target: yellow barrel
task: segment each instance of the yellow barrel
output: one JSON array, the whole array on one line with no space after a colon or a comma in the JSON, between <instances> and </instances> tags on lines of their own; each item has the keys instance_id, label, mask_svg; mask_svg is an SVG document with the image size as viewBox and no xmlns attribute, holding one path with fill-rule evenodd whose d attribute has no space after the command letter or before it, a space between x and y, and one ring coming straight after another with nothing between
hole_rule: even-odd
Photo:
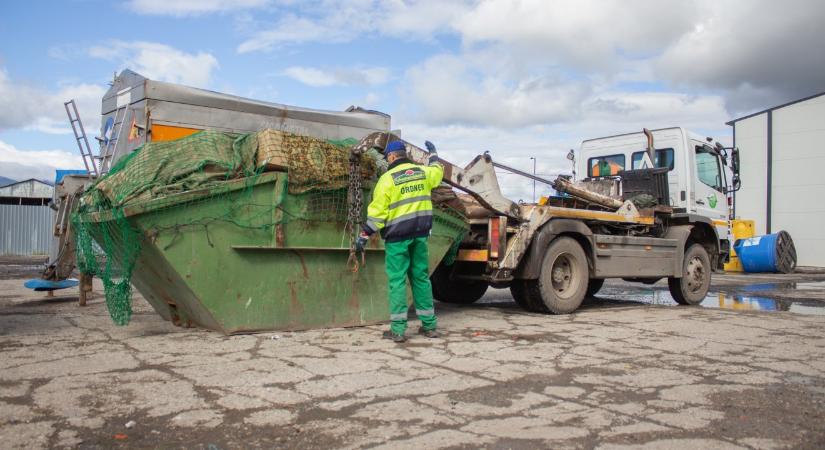
<instances>
[{"instance_id":1,"label":"yellow barrel","mask_svg":"<svg viewBox=\"0 0 825 450\"><path fill-rule=\"evenodd\" d=\"M745 220L737 219L731 221L731 230L732 236L730 261L724 265L724 271L735 272L743 272L743 268L740 261L733 248L733 244L739 239L743 239L753 237L755 234L755 220Z\"/></svg>"}]
</instances>

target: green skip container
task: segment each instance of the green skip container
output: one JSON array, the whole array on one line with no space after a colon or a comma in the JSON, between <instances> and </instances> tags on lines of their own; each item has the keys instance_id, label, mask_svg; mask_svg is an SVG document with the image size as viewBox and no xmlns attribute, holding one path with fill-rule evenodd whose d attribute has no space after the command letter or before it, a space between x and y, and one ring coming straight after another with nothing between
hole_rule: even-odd
<instances>
[{"instance_id":1,"label":"green skip container","mask_svg":"<svg viewBox=\"0 0 825 450\"><path fill-rule=\"evenodd\" d=\"M383 245L379 239L372 240L366 253L366 263L355 273L348 266L349 240L345 231L347 192L288 194L287 172L267 172L253 178L228 181L206 189L173 194L123 209L123 218L140 236L140 251L133 268L131 283L162 317L180 326L196 326L229 334L275 330L296 330L367 325L388 321L389 315ZM469 229L462 217L451 210L436 208L429 250L431 273L453 245ZM117 220L108 211L84 214L80 220L89 222L91 235L102 247L104 236L100 230ZM364 206L369 200L371 186L364 184Z\"/></svg>"}]
</instances>

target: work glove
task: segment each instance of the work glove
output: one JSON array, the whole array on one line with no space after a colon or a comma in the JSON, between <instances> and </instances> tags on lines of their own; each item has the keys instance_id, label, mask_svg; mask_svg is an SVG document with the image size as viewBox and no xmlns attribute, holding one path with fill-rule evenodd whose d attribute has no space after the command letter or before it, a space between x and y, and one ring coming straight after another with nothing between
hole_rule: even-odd
<instances>
[{"instance_id":1,"label":"work glove","mask_svg":"<svg viewBox=\"0 0 825 450\"><path fill-rule=\"evenodd\" d=\"M426 142L425 140L425 146L429 153L437 153L437 151L435 145L431 142L427 140Z\"/></svg>"},{"instance_id":2,"label":"work glove","mask_svg":"<svg viewBox=\"0 0 825 450\"><path fill-rule=\"evenodd\" d=\"M361 232L361 233L358 237L355 242L355 248L356 252L363 252L369 239L369 237L365 232Z\"/></svg>"},{"instance_id":3,"label":"work glove","mask_svg":"<svg viewBox=\"0 0 825 450\"><path fill-rule=\"evenodd\" d=\"M428 162L429 166L438 163L439 160L435 145L431 141L425 141L425 146L429 153Z\"/></svg>"}]
</instances>

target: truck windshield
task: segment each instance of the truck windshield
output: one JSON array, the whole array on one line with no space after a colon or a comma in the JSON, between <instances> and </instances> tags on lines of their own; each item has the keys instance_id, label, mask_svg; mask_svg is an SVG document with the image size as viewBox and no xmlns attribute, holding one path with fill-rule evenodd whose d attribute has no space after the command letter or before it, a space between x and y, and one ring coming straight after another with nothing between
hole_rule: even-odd
<instances>
[{"instance_id":1,"label":"truck windshield","mask_svg":"<svg viewBox=\"0 0 825 450\"><path fill-rule=\"evenodd\" d=\"M625 156L622 154L590 158L588 161L588 176L591 177L615 176L620 171L624 170L625 166Z\"/></svg>"},{"instance_id":2,"label":"truck windshield","mask_svg":"<svg viewBox=\"0 0 825 450\"><path fill-rule=\"evenodd\" d=\"M671 148L667 148L663 149L656 149L656 160L654 163L655 167L660 168L666 167L670 170L673 170L674 166L674 150ZM635 152L631 155L631 166L633 170L636 170L642 168L643 155L647 152L643 151Z\"/></svg>"}]
</instances>

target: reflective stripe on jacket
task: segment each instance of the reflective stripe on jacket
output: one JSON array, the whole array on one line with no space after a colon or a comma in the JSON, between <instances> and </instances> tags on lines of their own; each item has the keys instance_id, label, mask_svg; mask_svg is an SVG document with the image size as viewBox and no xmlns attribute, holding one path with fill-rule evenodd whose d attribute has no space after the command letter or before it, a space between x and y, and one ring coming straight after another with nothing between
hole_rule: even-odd
<instances>
[{"instance_id":1,"label":"reflective stripe on jacket","mask_svg":"<svg viewBox=\"0 0 825 450\"><path fill-rule=\"evenodd\" d=\"M380 231L382 237L388 242L404 240L428 235L432 226L432 213L431 190L440 185L443 175L443 168L438 161L434 156L427 167L411 163L408 159L398 159L390 165L387 172L380 177L376 184L371 202L368 207L365 230L369 235Z\"/></svg>"}]
</instances>

